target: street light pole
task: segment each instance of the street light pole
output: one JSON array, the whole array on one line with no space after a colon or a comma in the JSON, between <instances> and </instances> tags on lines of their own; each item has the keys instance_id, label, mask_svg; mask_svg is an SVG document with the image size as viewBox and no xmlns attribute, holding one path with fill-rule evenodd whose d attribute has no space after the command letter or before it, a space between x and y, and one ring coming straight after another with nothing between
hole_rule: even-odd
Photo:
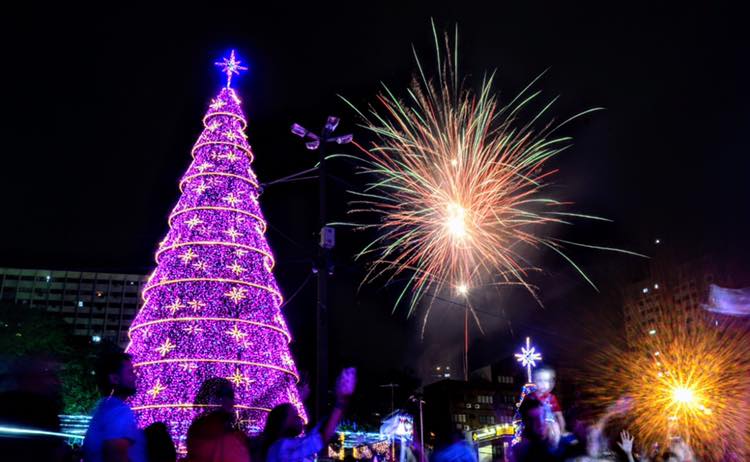
<instances>
[{"instance_id":1,"label":"street light pole","mask_svg":"<svg viewBox=\"0 0 750 462\"><path fill-rule=\"evenodd\" d=\"M296 123L292 125L290 132L306 140L305 145L308 150L317 150L319 155L318 161L319 185L319 233L318 260L314 269L317 274L316 329L316 362L315 373L316 383L314 408L316 420L320 421L326 406L327 397L328 363L328 296L327 292L328 284L328 277L333 271L330 255L330 251L335 245L335 233L333 228L327 226L327 181L325 145L332 142L339 144L346 144L352 141L352 134L332 136L339 122L339 118L329 116L319 136L313 133Z\"/></svg>"},{"instance_id":2,"label":"street light pole","mask_svg":"<svg viewBox=\"0 0 750 462\"><path fill-rule=\"evenodd\" d=\"M423 406L425 403L421 396L417 396L413 395L410 399L417 402L419 410L420 434L420 462L425 462L425 454L424 431Z\"/></svg>"}]
</instances>

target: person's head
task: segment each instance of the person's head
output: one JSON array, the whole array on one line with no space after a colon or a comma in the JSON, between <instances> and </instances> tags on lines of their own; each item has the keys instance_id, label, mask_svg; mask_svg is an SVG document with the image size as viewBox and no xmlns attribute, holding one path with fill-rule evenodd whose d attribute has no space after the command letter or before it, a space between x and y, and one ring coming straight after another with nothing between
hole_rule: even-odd
<instances>
[{"instance_id":1,"label":"person's head","mask_svg":"<svg viewBox=\"0 0 750 462\"><path fill-rule=\"evenodd\" d=\"M524 428L523 433L525 438L539 439L544 437L547 432L547 425L542 404L539 400L529 395L524 398L519 408L519 411Z\"/></svg>"},{"instance_id":2,"label":"person's head","mask_svg":"<svg viewBox=\"0 0 750 462\"><path fill-rule=\"evenodd\" d=\"M200 388L195 397L194 404L211 406L211 410L220 409L230 413L234 411L235 398L234 389L231 382L225 378L219 377L214 377L206 380L202 383Z\"/></svg>"},{"instance_id":3,"label":"person's head","mask_svg":"<svg viewBox=\"0 0 750 462\"><path fill-rule=\"evenodd\" d=\"M98 360L95 373L96 374L99 390L102 395L112 395L124 398L130 397L136 393L136 377L131 360L132 359L129 354L117 352L103 354Z\"/></svg>"},{"instance_id":4,"label":"person's head","mask_svg":"<svg viewBox=\"0 0 750 462\"><path fill-rule=\"evenodd\" d=\"M672 441L668 450L673 453L677 456L680 461L694 461L694 456L693 452L688 444L680 437L675 437Z\"/></svg>"},{"instance_id":5,"label":"person's head","mask_svg":"<svg viewBox=\"0 0 750 462\"><path fill-rule=\"evenodd\" d=\"M302 433L304 427L304 423L297 411L289 402L275 406L271 411L268 416L263 434L266 441L269 445L280 438L295 437Z\"/></svg>"},{"instance_id":6,"label":"person's head","mask_svg":"<svg viewBox=\"0 0 750 462\"><path fill-rule=\"evenodd\" d=\"M554 389L555 385L556 375L553 369L546 367L541 367L543 368L536 369L533 374L533 380L535 384L538 391L543 394L550 393Z\"/></svg>"},{"instance_id":7,"label":"person's head","mask_svg":"<svg viewBox=\"0 0 750 462\"><path fill-rule=\"evenodd\" d=\"M146 438L148 458L149 462L173 462L177 459L176 449L165 424L161 422L156 422L144 428L144 433Z\"/></svg>"}]
</instances>

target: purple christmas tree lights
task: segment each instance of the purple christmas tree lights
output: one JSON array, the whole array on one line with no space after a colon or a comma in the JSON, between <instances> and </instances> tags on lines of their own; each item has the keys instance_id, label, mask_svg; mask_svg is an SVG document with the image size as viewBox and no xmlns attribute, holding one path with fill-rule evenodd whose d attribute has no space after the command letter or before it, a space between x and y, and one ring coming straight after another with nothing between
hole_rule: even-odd
<instances>
[{"instance_id":1,"label":"purple christmas tree lights","mask_svg":"<svg viewBox=\"0 0 750 462\"><path fill-rule=\"evenodd\" d=\"M193 161L178 185L182 194L168 219L170 229L156 252L156 268L143 292L144 302L129 331L131 340L126 352L131 353L138 378L138 394L130 401L142 427L160 421L168 425L175 440L182 443L192 418L214 405L195 404L196 393L206 379L222 376L234 384L238 419L247 432L260 430L271 407L289 401L305 416L296 388L298 374L288 346L291 337L280 309L282 297L272 272L275 260L264 236L266 225L258 201L259 185L251 166L253 155L244 133L247 123L242 112L240 99L229 85L232 75L244 69L231 53L231 57L219 64L227 75L227 84L212 101L203 120L205 128L192 149Z\"/></svg>"}]
</instances>

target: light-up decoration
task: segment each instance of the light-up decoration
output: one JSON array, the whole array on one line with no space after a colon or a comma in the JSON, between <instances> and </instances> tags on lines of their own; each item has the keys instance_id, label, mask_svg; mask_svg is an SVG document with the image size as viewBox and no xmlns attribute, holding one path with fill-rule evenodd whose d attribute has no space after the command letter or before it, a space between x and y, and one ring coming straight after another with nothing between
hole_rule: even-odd
<instances>
[{"instance_id":1,"label":"light-up decoration","mask_svg":"<svg viewBox=\"0 0 750 462\"><path fill-rule=\"evenodd\" d=\"M380 429L380 434L391 437L403 438L410 441L413 439L413 418L411 415L398 413L382 421Z\"/></svg>"},{"instance_id":2,"label":"light-up decoration","mask_svg":"<svg viewBox=\"0 0 750 462\"><path fill-rule=\"evenodd\" d=\"M523 345L520 353L515 354L516 359L522 366L526 368L527 374L527 382L522 386L520 399L516 404L516 410L513 421L514 435L511 442L514 446L521 441L521 437L523 430L522 419L519 411L520 407L527 395L536 391L536 385L532 381L532 369L536 367L536 362L542 360L541 353L536 351L535 347L531 346L530 337L526 337L525 348Z\"/></svg>"},{"instance_id":3,"label":"light-up decoration","mask_svg":"<svg viewBox=\"0 0 750 462\"><path fill-rule=\"evenodd\" d=\"M521 353L515 354L516 360L522 364L522 366L526 368L527 372L527 383L532 383L532 369L536 367L536 362L542 359L541 353L537 352L535 348L531 346L529 337L526 337L526 346L521 348Z\"/></svg>"},{"instance_id":4,"label":"light-up decoration","mask_svg":"<svg viewBox=\"0 0 750 462\"><path fill-rule=\"evenodd\" d=\"M231 81L232 75L239 75L240 71L248 70L246 66L241 66L241 61L237 60L236 59L234 50L232 50L229 58L223 58L222 62L217 62L214 64L222 68L222 72L226 74L227 78L227 83L226 87L229 88L231 85Z\"/></svg>"},{"instance_id":5,"label":"light-up decoration","mask_svg":"<svg viewBox=\"0 0 750 462\"><path fill-rule=\"evenodd\" d=\"M126 351L131 354L138 378L138 394L130 401L142 427L158 421L167 423L177 444L182 446L190 421L206 408L192 404L202 383L209 378L222 377L234 382L238 420L246 430L262 430L268 412L276 405L290 401L306 419L296 388L298 374L288 346L291 337L279 307L283 300L272 271L274 259L263 233L266 226L258 201L258 181L251 167L252 151L241 131L247 126L236 92L227 85L214 99L204 119L204 128L192 151L194 159L179 183L182 194L169 217L169 230L156 251L156 267L143 292L144 304L129 330L131 341ZM242 67L232 54L221 64L229 81Z\"/></svg>"}]
</instances>

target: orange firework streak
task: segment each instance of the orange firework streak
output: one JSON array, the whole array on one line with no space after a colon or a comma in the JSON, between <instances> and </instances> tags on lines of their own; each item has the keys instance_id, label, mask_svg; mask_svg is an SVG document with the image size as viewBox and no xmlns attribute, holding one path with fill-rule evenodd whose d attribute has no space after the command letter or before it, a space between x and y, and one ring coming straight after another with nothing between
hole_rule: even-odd
<instances>
[{"instance_id":1,"label":"orange firework streak","mask_svg":"<svg viewBox=\"0 0 750 462\"><path fill-rule=\"evenodd\" d=\"M627 348L609 347L592 357L589 389L594 404L605 406L621 396L630 396L634 403L627 419L630 428L643 448L657 443L664 447L672 438L679 437L686 441L702 460L748 460L750 453L750 402L750 330L746 322L725 318L719 318L700 310L687 313L668 308L636 336L636 341Z\"/></svg>"}]
</instances>

